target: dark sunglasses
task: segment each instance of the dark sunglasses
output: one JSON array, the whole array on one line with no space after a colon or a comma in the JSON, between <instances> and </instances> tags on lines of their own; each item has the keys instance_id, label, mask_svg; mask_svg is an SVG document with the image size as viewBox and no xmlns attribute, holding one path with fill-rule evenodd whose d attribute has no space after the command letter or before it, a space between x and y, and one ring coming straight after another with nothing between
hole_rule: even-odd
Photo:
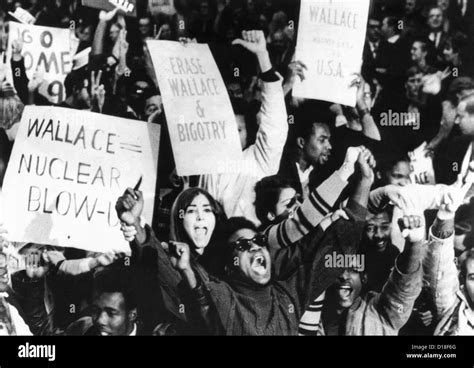
<instances>
[{"instance_id":1,"label":"dark sunglasses","mask_svg":"<svg viewBox=\"0 0 474 368\"><path fill-rule=\"evenodd\" d=\"M255 236L253 239L240 239L234 242L230 243L230 246L240 251L249 251L252 247L253 244L264 247L267 247L267 241L268 239L266 235L263 234Z\"/></svg>"},{"instance_id":2,"label":"dark sunglasses","mask_svg":"<svg viewBox=\"0 0 474 368\"><path fill-rule=\"evenodd\" d=\"M286 207L289 208L293 207L295 205L302 202L302 196L300 194L296 194L287 204Z\"/></svg>"}]
</instances>

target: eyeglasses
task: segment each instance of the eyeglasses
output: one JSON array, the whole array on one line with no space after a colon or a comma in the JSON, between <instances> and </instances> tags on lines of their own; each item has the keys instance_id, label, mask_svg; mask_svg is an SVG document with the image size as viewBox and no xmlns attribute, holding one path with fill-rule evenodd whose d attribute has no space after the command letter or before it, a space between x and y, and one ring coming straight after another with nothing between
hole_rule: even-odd
<instances>
[{"instance_id":1,"label":"eyeglasses","mask_svg":"<svg viewBox=\"0 0 474 368\"><path fill-rule=\"evenodd\" d=\"M266 247L267 247L267 241L268 239L266 235L263 234L255 236L253 239L240 239L234 242L230 243L230 246L240 251L249 251L252 247L254 244L259 246Z\"/></svg>"}]
</instances>

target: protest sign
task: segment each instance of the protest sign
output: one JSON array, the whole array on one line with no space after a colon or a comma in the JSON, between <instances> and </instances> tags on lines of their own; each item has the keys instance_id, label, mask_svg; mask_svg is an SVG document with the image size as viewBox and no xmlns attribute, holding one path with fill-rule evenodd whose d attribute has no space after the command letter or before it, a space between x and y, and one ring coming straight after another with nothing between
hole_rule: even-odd
<instances>
[{"instance_id":1,"label":"protest sign","mask_svg":"<svg viewBox=\"0 0 474 368\"><path fill-rule=\"evenodd\" d=\"M427 144L425 141L421 146L417 148L412 152L408 153L411 160L411 165L412 171L410 175L411 182L415 184L436 184L432 158L427 156L425 150Z\"/></svg>"},{"instance_id":2,"label":"protest sign","mask_svg":"<svg viewBox=\"0 0 474 368\"><path fill-rule=\"evenodd\" d=\"M163 101L178 175L182 176L232 172L237 166L236 162L241 162L243 157L235 116L224 84L219 71L208 46L203 44L189 44L185 45L178 42L166 41L147 41L148 46L154 66Z\"/></svg>"},{"instance_id":3,"label":"protest sign","mask_svg":"<svg viewBox=\"0 0 474 368\"><path fill-rule=\"evenodd\" d=\"M293 96L327 101L355 107L357 87L350 87L351 83L355 78L354 73L360 73L370 0L302 0L301 4L298 34L295 58L305 64L308 69L305 73L306 80L302 81L298 79L293 90Z\"/></svg>"},{"instance_id":4,"label":"protest sign","mask_svg":"<svg viewBox=\"0 0 474 368\"><path fill-rule=\"evenodd\" d=\"M10 240L71 247L99 252L112 250L127 251L128 245L124 240L114 205L127 187L134 188L141 177L143 177L140 189L144 194L145 205L144 219L151 224L153 212L160 127L157 125L83 111L54 107L26 106L4 180L5 226L9 232Z\"/></svg>"},{"instance_id":5,"label":"protest sign","mask_svg":"<svg viewBox=\"0 0 474 368\"><path fill-rule=\"evenodd\" d=\"M65 99L64 80L71 70L73 53L70 42L70 29L65 29L37 26L10 22L9 26L10 28L7 52L7 57L9 61L12 56L12 45L14 40L21 39L23 42L23 55L27 77L31 80L37 70L43 73L44 82L39 86L39 93L46 97L52 103L57 104L61 102ZM8 77L11 83L13 80L13 74L21 73L21 70L10 70Z\"/></svg>"},{"instance_id":6,"label":"protest sign","mask_svg":"<svg viewBox=\"0 0 474 368\"><path fill-rule=\"evenodd\" d=\"M137 17L136 0L82 0L82 4L85 6L106 11L110 11L118 7L121 11L121 13L127 16Z\"/></svg>"},{"instance_id":7,"label":"protest sign","mask_svg":"<svg viewBox=\"0 0 474 368\"><path fill-rule=\"evenodd\" d=\"M33 24L36 20L36 18L27 11L21 8L21 7L17 7L14 13L10 12L9 13L11 16L20 22L24 24Z\"/></svg>"}]
</instances>

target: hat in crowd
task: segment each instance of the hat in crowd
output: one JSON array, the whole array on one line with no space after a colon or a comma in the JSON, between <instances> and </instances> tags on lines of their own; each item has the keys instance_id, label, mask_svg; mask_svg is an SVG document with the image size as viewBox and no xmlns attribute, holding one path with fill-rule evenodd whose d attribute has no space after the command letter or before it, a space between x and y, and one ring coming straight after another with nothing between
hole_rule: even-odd
<instances>
[{"instance_id":1,"label":"hat in crowd","mask_svg":"<svg viewBox=\"0 0 474 368\"><path fill-rule=\"evenodd\" d=\"M8 131L15 123L19 122L24 109L24 105L19 98L14 89L12 85L7 82L3 82L0 86L0 127Z\"/></svg>"}]
</instances>

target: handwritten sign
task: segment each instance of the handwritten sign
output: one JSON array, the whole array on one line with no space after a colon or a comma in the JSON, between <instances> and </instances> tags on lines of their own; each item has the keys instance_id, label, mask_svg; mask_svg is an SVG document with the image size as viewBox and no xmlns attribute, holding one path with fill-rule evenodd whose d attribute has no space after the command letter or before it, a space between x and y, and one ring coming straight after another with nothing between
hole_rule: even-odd
<instances>
[{"instance_id":1,"label":"handwritten sign","mask_svg":"<svg viewBox=\"0 0 474 368\"><path fill-rule=\"evenodd\" d=\"M127 187L134 187L143 175L142 188L145 200L144 218L151 224L153 212L160 127L156 125L88 112L55 107L43 107L29 106L25 109L4 180L5 221L11 240L71 247L99 252L112 250L127 251L128 245L123 238L115 209L115 203Z\"/></svg>"},{"instance_id":2,"label":"handwritten sign","mask_svg":"<svg viewBox=\"0 0 474 368\"><path fill-rule=\"evenodd\" d=\"M23 55L27 76L31 80L38 69L42 73L45 83L40 84L39 93L46 97L52 103L57 104L65 100L64 80L71 70L73 53L71 49L70 38L70 29L65 29L37 26L10 22L10 28L7 52L7 57L10 61L12 54L12 45L14 40L19 39L23 40ZM19 70L10 70L11 74L7 76L13 82L13 75L22 72Z\"/></svg>"},{"instance_id":3,"label":"handwritten sign","mask_svg":"<svg viewBox=\"0 0 474 368\"><path fill-rule=\"evenodd\" d=\"M36 18L27 11L23 9L20 7L16 8L16 9L14 13L10 12L9 13L12 17L16 19L20 22L24 24L33 24L36 20Z\"/></svg>"},{"instance_id":4,"label":"handwritten sign","mask_svg":"<svg viewBox=\"0 0 474 368\"><path fill-rule=\"evenodd\" d=\"M151 55L163 100L178 175L182 176L208 174L226 172L232 172L232 162L240 162L243 157L236 121L227 92L219 71L208 46L203 44L190 44L184 45L178 42L166 41L146 41Z\"/></svg>"},{"instance_id":5,"label":"handwritten sign","mask_svg":"<svg viewBox=\"0 0 474 368\"><path fill-rule=\"evenodd\" d=\"M425 141L421 146L417 148L412 152L408 153L411 160L411 165L412 171L410 175L411 182L415 184L436 184L432 158L425 155L425 149L427 144Z\"/></svg>"},{"instance_id":6,"label":"handwritten sign","mask_svg":"<svg viewBox=\"0 0 474 368\"><path fill-rule=\"evenodd\" d=\"M355 107L357 87L350 87L351 82L355 79L354 73L359 73L361 68L363 48L365 39L368 14L370 0L302 0L301 4L298 35L295 59L301 61L309 68L305 73L306 79L302 82L298 79L293 90L293 96L327 101Z\"/></svg>"},{"instance_id":7,"label":"handwritten sign","mask_svg":"<svg viewBox=\"0 0 474 368\"><path fill-rule=\"evenodd\" d=\"M136 0L82 0L82 5L93 8L103 10L108 12L115 8L119 8L122 14L133 17L137 17Z\"/></svg>"}]
</instances>

